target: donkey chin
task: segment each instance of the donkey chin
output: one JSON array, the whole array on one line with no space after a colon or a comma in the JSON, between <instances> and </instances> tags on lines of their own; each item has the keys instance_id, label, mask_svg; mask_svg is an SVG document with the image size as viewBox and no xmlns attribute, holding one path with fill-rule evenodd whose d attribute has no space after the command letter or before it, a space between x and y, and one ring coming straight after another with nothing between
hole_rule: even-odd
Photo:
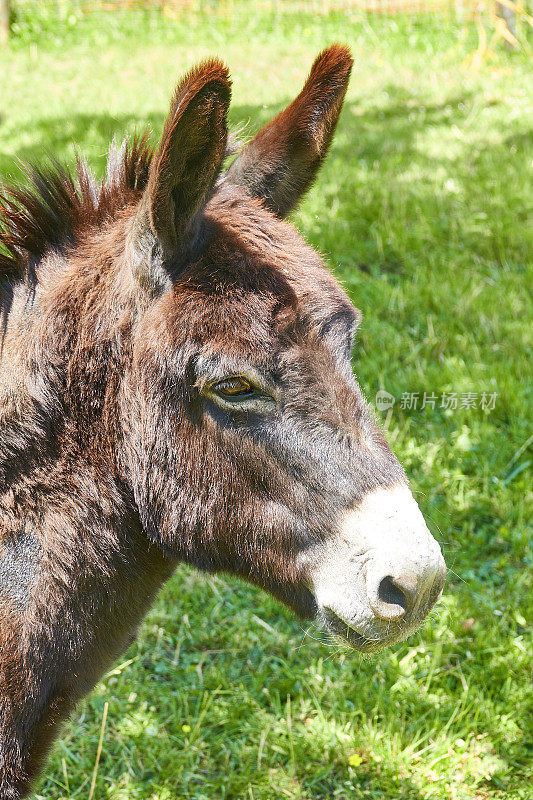
<instances>
[{"instance_id":1,"label":"donkey chin","mask_svg":"<svg viewBox=\"0 0 533 800\"><path fill-rule=\"evenodd\" d=\"M419 627L441 595L447 572L445 562L438 544L429 531L417 504L405 483L389 488L377 488L367 494L357 508L346 513L339 521L337 534L322 546L311 558L307 566L309 584L318 608L318 618L335 640L364 653L374 652L405 639Z\"/></svg>"}]
</instances>

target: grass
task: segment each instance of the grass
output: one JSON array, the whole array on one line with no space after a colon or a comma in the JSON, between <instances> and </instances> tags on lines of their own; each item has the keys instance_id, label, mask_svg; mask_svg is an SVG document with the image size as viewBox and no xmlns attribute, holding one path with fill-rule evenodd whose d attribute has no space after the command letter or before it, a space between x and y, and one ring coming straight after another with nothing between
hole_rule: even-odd
<instances>
[{"instance_id":1,"label":"grass","mask_svg":"<svg viewBox=\"0 0 533 800\"><path fill-rule=\"evenodd\" d=\"M18 159L42 159L46 153L71 161L75 141L101 174L109 139L149 124L159 133L177 75L205 54L220 54L230 65L234 79L233 123L247 122L250 134L294 95L317 51L336 38L351 44L357 63L331 156L295 219L307 238L324 253L364 316L353 365L370 400L382 387L398 398L387 419L388 437L408 470L424 513L443 546L451 570L444 598L421 632L402 645L369 661L331 647L314 627L303 629L287 610L257 590L226 577L205 577L183 567L163 590L136 643L74 714L54 752L35 796L41 800L89 797L106 707L107 713L93 797L111 800L253 800L358 798L475 800L532 797L528 723L531 650L526 621L531 618L531 426L532 288L530 211L532 149L529 66L519 54L503 54L497 66L469 76L458 68L472 44L449 19L405 20L303 16L291 20L242 11L238 24L206 17L167 21L155 14L118 14L76 21L62 33L46 26L38 39L24 28L0 59L0 175L19 178ZM477 408L440 409L442 392L477 393ZM401 408L403 392L436 393L436 408ZM481 393L498 393L493 411L479 409Z\"/></svg>"}]
</instances>

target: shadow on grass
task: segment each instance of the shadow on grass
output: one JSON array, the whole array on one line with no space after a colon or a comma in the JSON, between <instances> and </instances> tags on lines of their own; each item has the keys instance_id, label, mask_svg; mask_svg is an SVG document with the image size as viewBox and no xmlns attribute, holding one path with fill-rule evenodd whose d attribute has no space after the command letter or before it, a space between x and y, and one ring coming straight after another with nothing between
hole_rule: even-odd
<instances>
[{"instance_id":1,"label":"shadow on grass","mask_svg":"<svg viewBox=\"0 0 533 800\"><path fill-rule=\"evenodd\" d=\"M526 258L525 252L513 253L513 241L505 254L488 232L481 232L478 218L470 226L465 219L459 233L455 228L458 211L466 215L473 209L494 216L500 229L505 229L508 221L528 217L523 199L525 187L520 185L515 202L506 208L494 187L499 175L515 176L526 150L533 142L531 131L503 135L499 143L481 138L472 145L463 146L459 154L446 145L439 154L428 155L420 145L419 138L440 130L460 129L470 116L475 97L466 91L441 103L425 103L415 94L392 85L383 91L391 100L381 108L362 110L354 101L346 103L330 156L319 179L322 214L318 214L311 233L312 240L338 253L341 265L346 262L347 238L338 221L350 224L350 250L356 249L356 263L363 271L402 274L405 268L403 252L387 241L376 244L375 237L364 236L389 206L402 207L408 236L410 225L415 228L422 207L427 215L432 215L433 230L425 234L437 243L454 243L500 262L505 257ZM16 153L21 162L41 162L49 156L71 161L75 144L100 176L104 171L108 144L114 138L120 141L124 135L144 131L147 125L155 131L154 143L165 119L162 114L154 114L140 121L129 115L114 117L104 114L79 114L71 117L43 119L33 127L33 142ZM250 135L284 106L283 102L276 107L236 106L231 109L231 123L236 127L247 121ZM21 179L21 166L8 155L0 152L0 174L8 181ZM442 185L436 175L441 167L449 177L448 186ZM333 204L340 210L338 216L323 212Z\"/></svg>"},{"instance_id":2,"label":"shadow on grass","mask_svg":"<svg viewBox=\"0 0 533 800\"><path fill-rule=\"evenodd\" d=\"M468 103L473 95L467 93L450 99L443 103L424 105L416 99L416 95L403 91L400 95L398 87L390 85L389 90L395 101L382 109L360 113L356 102L345 102L339 129L354 137L346 146L340 147L337 138L331 148L350 160L354 158L379 158L391 152L408 157L414 152L413 138L419 128L443 124L458 124L468 116ZM34 144L19 149L17 156L22 162L39 162L49 154L57 158L61 154L70 150L75 144L83 154L89 144L93 150L95 141L105 147L115 137L120 140L124 135L135 130L142 131L147 127L160 132L164 119L164 114L152 114L142 120L129 115L113 116L105 114L80 114L71 116L43 119L33 127ZM245 123L244 134L253 133L286 106L285 102L269 108L248 105L232 106L230 113L230 123L239 128ZM0 153L0 174L6 174L13 169L12 159ZM105 165L105 150L99 155L90 155L94 168L101 171ZM423 111L423 122L413 122L413 111ZM1 126L9 116L4 112L0 117L0 137Z\"/></svg>"}]
</instances>

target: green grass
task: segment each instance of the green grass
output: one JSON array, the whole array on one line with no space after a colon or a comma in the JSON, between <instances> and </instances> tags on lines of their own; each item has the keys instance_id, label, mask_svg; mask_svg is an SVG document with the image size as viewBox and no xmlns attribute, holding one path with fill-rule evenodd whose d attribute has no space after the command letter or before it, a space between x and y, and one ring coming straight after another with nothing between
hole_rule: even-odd
<instances>
[{"instance_id":1,"label":"green grass","mask_svg":"<svg viewBox=\"0 0 533 800\"><path fill-rule=\"evenodd\" d=\"M532 352L531 185L532 158L530 68L522 56L502 53L500 63L476 75L463 75L459 64L474 44L449 20L401 21L364 18L267 17L242 11L237 23L208 19L164 20L156 14L116 15L66 23L66 34L44 25L41 40L22 28L9 51L0 54L0 175L19 178L18 159L42 159L46 153L72 161L75 141L101 174L109 139L150 124L159 133L171 90L179 74L202 56L219 53L229 64L234 78L233 123L248 122L249 134L295 95L316 52L336 38L351 44L357 64L331 156L295 219L305 236L324 253L364 316L353 363L369 400L383 387L398 398L388 424L388 436L410 475L424 513L443 546L451 570L444 598L421 632L402 645L369 661L331 647L316 628L302 627L283 606L234 579L205 577L183 567L163 590L136 643L72 717L38 787L37 798L88 798L105 702L110 704L94 796L111 800L251 800L359 798L476 800L532 797L527 731L531 656L526 620L531 618L531 557L528 553L532 494L531 358ZM402 392L498 392L495 409L401 409Z\"/></svg>"}]
</instances>

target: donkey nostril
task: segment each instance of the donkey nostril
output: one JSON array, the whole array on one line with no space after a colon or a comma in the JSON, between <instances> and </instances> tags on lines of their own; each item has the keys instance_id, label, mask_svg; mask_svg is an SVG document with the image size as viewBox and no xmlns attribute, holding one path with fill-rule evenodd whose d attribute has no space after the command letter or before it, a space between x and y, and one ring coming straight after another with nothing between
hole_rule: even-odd
<instances>
[{"instance_id":1,"label":"donkey nostril","mask_svg":"<svg viewBox=\"0 0 533 800\"><path fill-rule=\"evenodd\" d=\"M407 598L401 588L396 584L391 576L387 576L380 582L377 593L379 601L385 605L400 606L405 611L407 610L408 604Z\"/></svg>"},{"instance_id":2,"label":"donkey nostril","mask_svg":"<svg viewBox=\"0 0 533 800\"><path fill-rule=\"evenodd\" d=\"M387 575L381 578L367 580L367 592L370 605L376 616L386 621L392 621L404 617L413 607L416 603L417 593L417 585L416 576L407 571L403 571L397 576Z\"/></svg>"}]
</instances>

